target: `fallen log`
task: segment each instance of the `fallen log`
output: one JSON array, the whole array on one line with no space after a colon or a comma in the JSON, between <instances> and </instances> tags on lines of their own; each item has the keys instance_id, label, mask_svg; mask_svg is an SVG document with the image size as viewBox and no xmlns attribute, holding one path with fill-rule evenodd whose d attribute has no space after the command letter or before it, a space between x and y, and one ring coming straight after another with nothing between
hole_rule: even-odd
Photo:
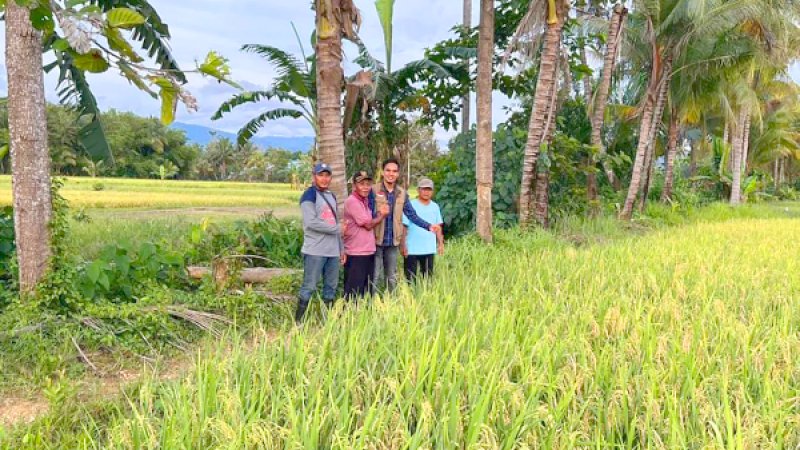
<instances>
[{"instance_id":1,"label":"fallen log","mask_svg":"<svg viewBox=\"0 0 800 450\"><path fill-rule=\"evenodd\" d=\"M243 283L250 284L261 284L266 283L275 278L287 275L294 275L302 272L296 269L276 268L258 268L243 268L239 274L239 278ZM188 266L187 271L190 278L195 279L200 279L214 274L211 268L202 266Z\"/></svg>"}]
</instances>

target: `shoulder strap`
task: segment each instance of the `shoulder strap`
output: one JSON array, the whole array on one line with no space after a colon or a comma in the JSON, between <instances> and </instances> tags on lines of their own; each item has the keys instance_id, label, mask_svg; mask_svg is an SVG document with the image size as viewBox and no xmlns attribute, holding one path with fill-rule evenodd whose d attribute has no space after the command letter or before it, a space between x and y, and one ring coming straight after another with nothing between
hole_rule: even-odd
<instances>
[{"instance_id":1,"label":"shoulder strap","mask_svg":"<svg viewBox=\"0 0 800 450\"><path fill-rule=\"evenodd\" d=\"M335 205L336 204L332 205L325 195L322 192L321 196L326 203L329 207L334 215L335 216L337 216L337 209ZM331 196L333 196L334 200L335 203L336 201L336 197L334 196L336 195L331 192Z\"/></svg>"}]
</instances>

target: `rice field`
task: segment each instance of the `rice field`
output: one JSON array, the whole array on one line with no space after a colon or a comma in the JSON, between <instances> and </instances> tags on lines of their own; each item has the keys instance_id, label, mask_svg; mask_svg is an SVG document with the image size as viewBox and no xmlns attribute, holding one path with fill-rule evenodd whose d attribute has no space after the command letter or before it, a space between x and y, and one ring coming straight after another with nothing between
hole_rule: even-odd
<instances>
[{"instance_id":1,"label":"rice field","mask_svg":"<svg viewBox=\"0 0 800 450\"><path fill-rule=\"evenodd\" d=\"M574 245L547 233L502 232L491 248L468 239L452 245L438 262L435 282L414 287L406 286L360 310L348 308L329 316L328 320L252 340L233 336L211 349L198 352L193 370L178 382L146 382L121 401L64 426L35 426L5 448L220 448L224 449L475 448L694 448L725 449L796 448L800 443L800 222L776 208L772 219L747 218L695 224L597 244Z\"/></svg>"},{"instance_id":2,"label":"rice field","mask_svg":"<svg viewBox=\"0 0 800 450\"><path fill-rule=\"evenodd\" d=\"M105 208L109 209L130 208L162 209L169 208L208 207L255 207L272 208L291 207L295 205L300 195L300 191L294 190L287 184L160 180L109 178L67 177L61 192L74 208ZM0 175L0 206L11 204L11 177Z\"/></svg>"}]
</instances>

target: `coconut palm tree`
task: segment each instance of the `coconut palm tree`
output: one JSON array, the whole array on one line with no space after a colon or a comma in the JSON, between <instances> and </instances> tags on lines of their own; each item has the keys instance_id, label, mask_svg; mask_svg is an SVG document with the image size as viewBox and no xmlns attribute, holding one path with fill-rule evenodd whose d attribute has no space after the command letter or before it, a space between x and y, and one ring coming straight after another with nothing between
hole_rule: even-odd
<instances>
[{"instance_id":1,"label":"coconut palm tree","mask_svg":"<svg viewBox=\"0 0 800 450\"><path fill-rule=\"evenodd\" d=\"M631 218L635 201L642 192L652 165L656 134L661 127L661 117L666 104L673 74L673 65L688 47L710 36L721 36L732 31L743 22L759 15L760 0L745 2L728 2L721 0L702 0L689 8L685 2L676 0L659 0L655 1L637 1L629 30L638 30L640 33L626 33L627 52L635 65L649 68L650 74L647 89L639 107L641 112L639 140L627 195L619 217L627 220Z\"/></svg>"},{"instance_id":2,"label":"coconut palm tree","mask_svg":"<svg viewBox=\"0 0 800 450\"><path fill-rule=\"evenodd\" d=\"M529 226L533 215L533 190L536 177L536 164L541 147L547 144L552 127L547 127L548 120L556 113L550 107L555 104L554 99L557 95L557 68L563 28L570 2L563 0L549 0L545 2L534 0L529 4L529 10L518 29L517 38L525 33L537 34L543 28L544 33L537 81L524 156L519 209L520 225Z\"/></svg>"},{"instance_id":3,"label":"coconut palm tree","mask_svg":"<svg viewBox=\"0 0 800 450\"><path fill-rule=\"evenodd\" d=\"M345 152L343 128L341 95L344 82L342 63L343 59L342 38L357 39L356 32L361 22L360 14L353 0L315 0L316 24L316 52L317 59L316 70L318 138L318 155L321 160L330 165L333 175L330 189L337 196L340 213L346 196L345 167Z\"/></svg>"},{"instance_id":4,"label":"coconut palm tree","mask_svg":"<svg viewBox=\"0 0 800 450\"><path fill-rule=\"evenodd\" d=\"M628 11L622 4L616 4L613 10L608 29L603 66L598 86L595 92L594 102L587 103L587 108L591 115L592 132L591 137L591 145L595 146L601 159L603 169L610 183L618 188L618 181L611 167L603 157L606 151L602 138L602 131L611 84L612 78L615 68L624 26Z\"/></svg>"}]
</instances>

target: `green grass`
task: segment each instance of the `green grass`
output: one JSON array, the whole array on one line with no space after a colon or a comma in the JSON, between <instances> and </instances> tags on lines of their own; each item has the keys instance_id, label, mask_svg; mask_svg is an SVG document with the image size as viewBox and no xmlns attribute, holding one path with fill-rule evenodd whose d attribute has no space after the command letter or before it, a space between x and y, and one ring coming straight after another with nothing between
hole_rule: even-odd
<instances>
[{"instance_id":1,"label":"green grass","mask_svg":"<svg viewBox=\"0 0 800 450\"><path fill-rule=\"evenodd\" d=\"M300 195L300 191L294 190L287 184L224 182L157 180L112 178L68 177L60 193L76 208L142 208L153 209L199 207L251 207L274 208L289 207L295 205ZM11 204L11 176L0 176L0 206Z\"/></svg>"},{"instance_id":2,"label":"green grass","mask_svg":"<svg viewBox=\"0 0 800 450\"><path fill-rule=\"evenodd\" d=\"M800 359L800 275L798 205L780 204L738 208L715 206L679 219L666 215L628 227L611 220L575 221L558 234L499 232L494 246L486 246L469 237L449 247L447 255L438 262L435 282L414 288L402 287L394 297L376 300L370 309L348 309L323 324L310 324L302 330L285 329L278 337L250 343L235 336L199 354L192 372L177 382L145 382L120 401L47 416L29 428L7 432L7 448L714 448L795 448L800 442ZM638 236L643 225L658 230ZM684 226L659 228L674 222Z\"/></svg>"}]
</instances>

